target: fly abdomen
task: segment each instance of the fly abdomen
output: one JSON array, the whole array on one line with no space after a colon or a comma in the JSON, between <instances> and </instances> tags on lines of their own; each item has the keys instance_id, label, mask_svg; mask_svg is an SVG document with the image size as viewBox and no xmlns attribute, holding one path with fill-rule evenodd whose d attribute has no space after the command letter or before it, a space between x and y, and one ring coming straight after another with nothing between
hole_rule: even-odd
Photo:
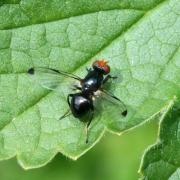
<instances>
[{"instance_id":1,"label":"fly abdomen","mask_svg":"<svg viewBox=\"0 0 180 180\"><path fill-rule=\"evenodd\" d=\"M93 107L93 103L91 99L87 97L86 98L83 94L79 93L78 94L74 94L72 97L71 102L71 106L70 106L72 113L74 116L75 117L80 119L87 114L88 114L88 113Z\"/></svg>"}]
</instances>

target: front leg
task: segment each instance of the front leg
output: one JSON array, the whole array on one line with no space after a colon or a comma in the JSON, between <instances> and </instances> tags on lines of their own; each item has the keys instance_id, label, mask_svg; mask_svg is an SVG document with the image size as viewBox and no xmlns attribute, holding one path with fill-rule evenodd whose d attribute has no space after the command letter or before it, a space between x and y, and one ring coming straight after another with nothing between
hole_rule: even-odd
<instances>
[{"instance_id":1,"label":"front leg","mask_svg":"<svg viewBox=\"0 0 180 180\"><path fill-rule=\"evenodd\" d=\"M93 69L89 68L86 67L87 72L89 73L89 72Z\"/></svg>"},{"instance_id":2,"label":"front leg","mask_svg":"<svg viewBox=\"0 0 180 180\"><path fill-rule=\"evenodd\" d=\"M119 77L108 75L103 79L102 85L103 83L103 85L110 79L117 79Z\"/></svg>"}]
</instances>

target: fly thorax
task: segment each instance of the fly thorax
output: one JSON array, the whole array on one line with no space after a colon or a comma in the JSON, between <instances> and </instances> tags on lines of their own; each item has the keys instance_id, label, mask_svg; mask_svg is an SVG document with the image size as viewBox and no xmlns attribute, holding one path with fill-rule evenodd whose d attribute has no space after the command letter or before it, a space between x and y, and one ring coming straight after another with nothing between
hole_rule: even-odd
<instances>
[{"instance_id":1,"label":"fly thorax","mask_svg":"<svg viewBox=\"0 0 180 180\"><path fill-rule=\"evenodd\" d=\"M86 80L83 85L83 90L86 91L96 91L96 90L98 87L98 83L96 78L91 78L87 80Z\"/></svg>"}]
</instances>

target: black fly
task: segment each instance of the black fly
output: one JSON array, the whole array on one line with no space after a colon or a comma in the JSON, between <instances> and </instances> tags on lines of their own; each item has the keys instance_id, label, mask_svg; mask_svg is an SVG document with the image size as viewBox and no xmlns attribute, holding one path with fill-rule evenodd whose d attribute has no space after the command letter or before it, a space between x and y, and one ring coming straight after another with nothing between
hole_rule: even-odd
<instances>
[{"instance_id":1,"label":"black fly","mask_svg":"<svg viewBox=\"0 0 180 180\"><path fill-rule=\"evenodd\" d=\"M42 74L47 75L49 74L55 76L63 76L67 77L72 78L79 81L81 85L77 86L78 85L74 86L75 89L80 91L78 93L70 94L68 94L67 98L67 102L69 106L69 108L65 114L59 119L62 119L72 114L75 118L77 118L81 121L86 122L86 143L88 143L88 128L93 118L95 109L94 107L94 103L93 103L96 96L96 92L99 91L105 95L118 102L121 103L124 108L125 109L121 112L122 116L126 116L127 115L127 111L126 107L122 101L120 99L104 89L103 90L103 86L109 79L113 79L117 78L110 75L110 67L105 60L99 60L97 61L96 61L92 64L92 68L86 70L88 71L87 75L83 79L73 74L66 72L53 69L49 68L32 68L28 70L28 73L32 75L39 75L40 81L41 84L46 88L53 90L57 86L59 82L55 78L49 79L45 77L44 79L42 75Z\"/></svg>"}]
</instances>

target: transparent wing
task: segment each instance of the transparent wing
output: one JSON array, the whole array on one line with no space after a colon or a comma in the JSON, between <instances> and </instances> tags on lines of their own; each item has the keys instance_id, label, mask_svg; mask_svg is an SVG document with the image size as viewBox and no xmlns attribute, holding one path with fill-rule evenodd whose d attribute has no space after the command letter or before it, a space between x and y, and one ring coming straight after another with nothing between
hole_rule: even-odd
<instances>
[{"instance_id":1,"label":"transparent wing","mask_svg":"<svg viewBox=\"0 0 180 180\"><path fill-rule=\"evenodd\" d=\"M103 118L103 122L104 120L106 124L109 124L114 121L119 121L121 119L126 117L128 113L128 111L125 104L118 98L116 97L112 94L105 90L102 90L99 96L95 97L94 106L95 106L96 114L101 115Z\"/></svg>"},{"instance_id":2,"label":"transparent wing","mask_svg":"<svg viewBox=\"0 0 180 180\"><path fill-rule=\"evenodd\" d=\"M36 68L32 68L28 70L28 73L34 77L38 82L41 86L47 89L52 90L56 89L63 80L65 77L73 79L80 81L81 81L81 78L73 74L62 71L56 70L57 69L46 68L38 67Z\"/></svg>"}]
</instances>

